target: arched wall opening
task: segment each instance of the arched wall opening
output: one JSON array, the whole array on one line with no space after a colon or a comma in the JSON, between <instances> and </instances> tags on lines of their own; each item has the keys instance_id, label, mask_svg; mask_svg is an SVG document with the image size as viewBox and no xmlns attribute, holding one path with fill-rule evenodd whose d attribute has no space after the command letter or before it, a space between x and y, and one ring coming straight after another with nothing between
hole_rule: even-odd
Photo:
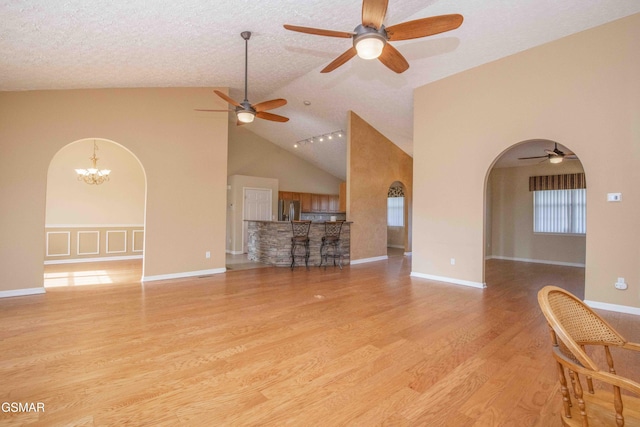
<instances>
[{"instance_id":1,"label":"arched wall opening","mask_svg":"<svg viewBox=\"0 0 640 427\"><path fill-rule=\"evenodd\" d=\"M586 262L586 190L571 190L579 187L580 183L574 183L573 178L583 176L585 172L583 165L573 151L557 142L544 139L535 139L519 142L509 147L496 157L486 174L484 200L484 229L483 248L485 263L483 274L486 285L490 286L485 277L486 262L493 259L585 268ZM555 184L544 188L556 192L566 191L554 189L562 187L569 191L584 192L585 202L572 201L563 203L574 203L567 211L582 209L583 217L566 218L570 222L584 221L584 234L572 231L563 224L562 231L542 231L534 229L534 209L537 205L538 215L549 215L567 208L557 205L541 211L543 202L534 196L536 188L531 188L529 183L530 177L567 177L571 184ZM549 191L542 191L546 195L550 195Z\"/></svg>"},{"instance_id":2,"label":"arched wall opening","mask_svg":"<svg viewBox=\"0 0 640 427\"><path fill-rule=\"evenodd\" d=\"M84 138L67 144L51 158L47 174L45 221L45 264L74 264L101 261L144 260L146 189L146 175L142 163L130 150L117 142L101 138ZM89 184L79 179L75 169L79 168L86 169L92 166L91 159L96 143L97 169L111 169L109 180L99 184ZM87 277L79 279L58 274L45 280L45 287L85 284L91 284ZM95 283L106 283L104 278L92 277ZM74 270L82 269L81 265L75 265Z\"/></svg>"}]
</instances>

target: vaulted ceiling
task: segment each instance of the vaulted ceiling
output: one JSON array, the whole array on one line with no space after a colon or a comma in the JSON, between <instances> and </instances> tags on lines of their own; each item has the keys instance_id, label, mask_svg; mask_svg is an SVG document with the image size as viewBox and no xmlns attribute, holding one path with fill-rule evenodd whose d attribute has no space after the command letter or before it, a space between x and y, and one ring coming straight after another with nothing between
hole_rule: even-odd
<instances>
[{"instance_id":1,"label":"vaulted ceiling","mask_svg":"<svg viewBox=\"0 0 640 427\"><path fill-rule=\"evenodd\" d=\"M321 75L320 70L352 45L349 39L314 36L284 30L283 23L350 32L361 21L361 0L275 0L268 2L241 0L226 1L182 0L132 0L117 2L103 0L27 1L14 0L0 3L0 91L24 90L128 87L230 87L230 97L240 101L244 96L244 41L239 34L245 30L253 33L249 43L249 100L254 103L274 98L286 98L289 103L273 112L291 118L286 124L257 120L245 127L342 179L346 176L346 138L304 144L294 149L295 142L346 128L347 111L352 110L369 122L406 152L412 154L413 111L413 89L456 73L610 21L640 12L640 2L636 0L468 0L447 1L427 0L390 0L384 25L389 25L430 16L456 13L464 16L464 22L458 29L430 37L393 43L411 65L402 75L392 72L379 62L355 58L331 73ZM198 105L193 108L218 108L219 104L213 92L211 105Z\"/></svg>"}]
</instances>

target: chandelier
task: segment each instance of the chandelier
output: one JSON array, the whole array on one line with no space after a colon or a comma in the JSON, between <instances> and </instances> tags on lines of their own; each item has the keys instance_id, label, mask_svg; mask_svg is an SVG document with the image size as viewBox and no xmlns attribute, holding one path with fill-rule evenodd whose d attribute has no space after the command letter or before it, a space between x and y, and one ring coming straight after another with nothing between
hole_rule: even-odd
<instances>
[{"instance_id":1,"label":"chandelier","mask_svg":"<svg viewBox=\"0 0 640 427\"><path fill-rule=\"evenodd\" d=\"M93 185L99 185L106 181L108 181L111 170L107 169L98 170L97 166L97 162L96 151L98 148L96 143L94 139L93 155L89 158L92 162L92 167L87 169L74 169L78 175L78 180L83 181L88 184Z\"/></svg>"}]
</instances>

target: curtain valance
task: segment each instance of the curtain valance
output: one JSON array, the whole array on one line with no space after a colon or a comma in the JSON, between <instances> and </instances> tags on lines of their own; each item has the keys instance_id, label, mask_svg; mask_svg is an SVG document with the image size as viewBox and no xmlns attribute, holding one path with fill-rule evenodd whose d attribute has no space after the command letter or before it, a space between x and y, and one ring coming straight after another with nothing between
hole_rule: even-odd
<instances>
[{"instance_id":1,"label":"curtain valance","mask_svg":"<svg viewBox=\"0 0 640 427\"><path fill-rule=\"evenodd\" d=\"M555 175L539 176L531 176L529 179L529 191L557 190L574 189L581 189L586 188L586 181L584 173L576 173L572 174Z\"/></svg>"}]
</instances>

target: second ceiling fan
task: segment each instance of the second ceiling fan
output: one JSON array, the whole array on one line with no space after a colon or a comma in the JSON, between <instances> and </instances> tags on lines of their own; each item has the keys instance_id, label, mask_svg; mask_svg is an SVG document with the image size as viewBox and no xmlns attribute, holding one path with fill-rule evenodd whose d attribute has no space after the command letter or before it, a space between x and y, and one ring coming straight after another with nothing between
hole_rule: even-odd
<instances>
[{"instance_id":1,"label":"second ceiling fan","mask_svg":"<svg viewBox=\"0 0 640 427\"><path fill-rule=\"evenodd\" d=\"M397 73L401 73L409 69L409 64L400 52L387 42L405 40L424 37L452 30L458 28L463 22L462 15L454 14L423 18L386 27L382 24L386 15L388 0L363 0L362 11L362 23L350 32L337 31L290 25L284 25L285 29L309 34L352 39L353 46L324 68L321 73L331 72L345 63L356 55L364 59L373 59L377 58L387 67Z\"/></svg>"},{"instance_id":2,"label":"second ceiling fan","mask_svg":"<svg viewBox=\"0 0 640 427\"><path fill-rule=\"evenodd\" d=\"M546 154L544 155L518 158L518 160L540 159L544 158L543 162L547 160L551 163L555 164L560 163L565 159L570 160L577 160L577 156L572 152L564 152L559 149L557 143L554 143L554 149L552 150L546 149L544 150Z\"/></svg>"},{"instance_id":3,"label":"second ceiling fan","mask_svg":"<svg viewBox=\"0 0 640 427\"><path fill-rule=\"evenodd\" d=\"M237 124L240 125L253 122L255 117L271 121L282 122L287 122L289 118L275 114L266 112L266 111L286 105L287 101L281 98L270 100L255 104L250 104L247 93L248 91L248 41L251 36L251 32L245 31L240 34L245 41L245 86L244 84L245 94L244 99L241 103L236 101L222 92L217 90L213 90L219 97L235 107L235 109L220 110L200 109L196 109L196 111L216 112L235 111L237 119Z\"/></svg>"}]
</instances>

